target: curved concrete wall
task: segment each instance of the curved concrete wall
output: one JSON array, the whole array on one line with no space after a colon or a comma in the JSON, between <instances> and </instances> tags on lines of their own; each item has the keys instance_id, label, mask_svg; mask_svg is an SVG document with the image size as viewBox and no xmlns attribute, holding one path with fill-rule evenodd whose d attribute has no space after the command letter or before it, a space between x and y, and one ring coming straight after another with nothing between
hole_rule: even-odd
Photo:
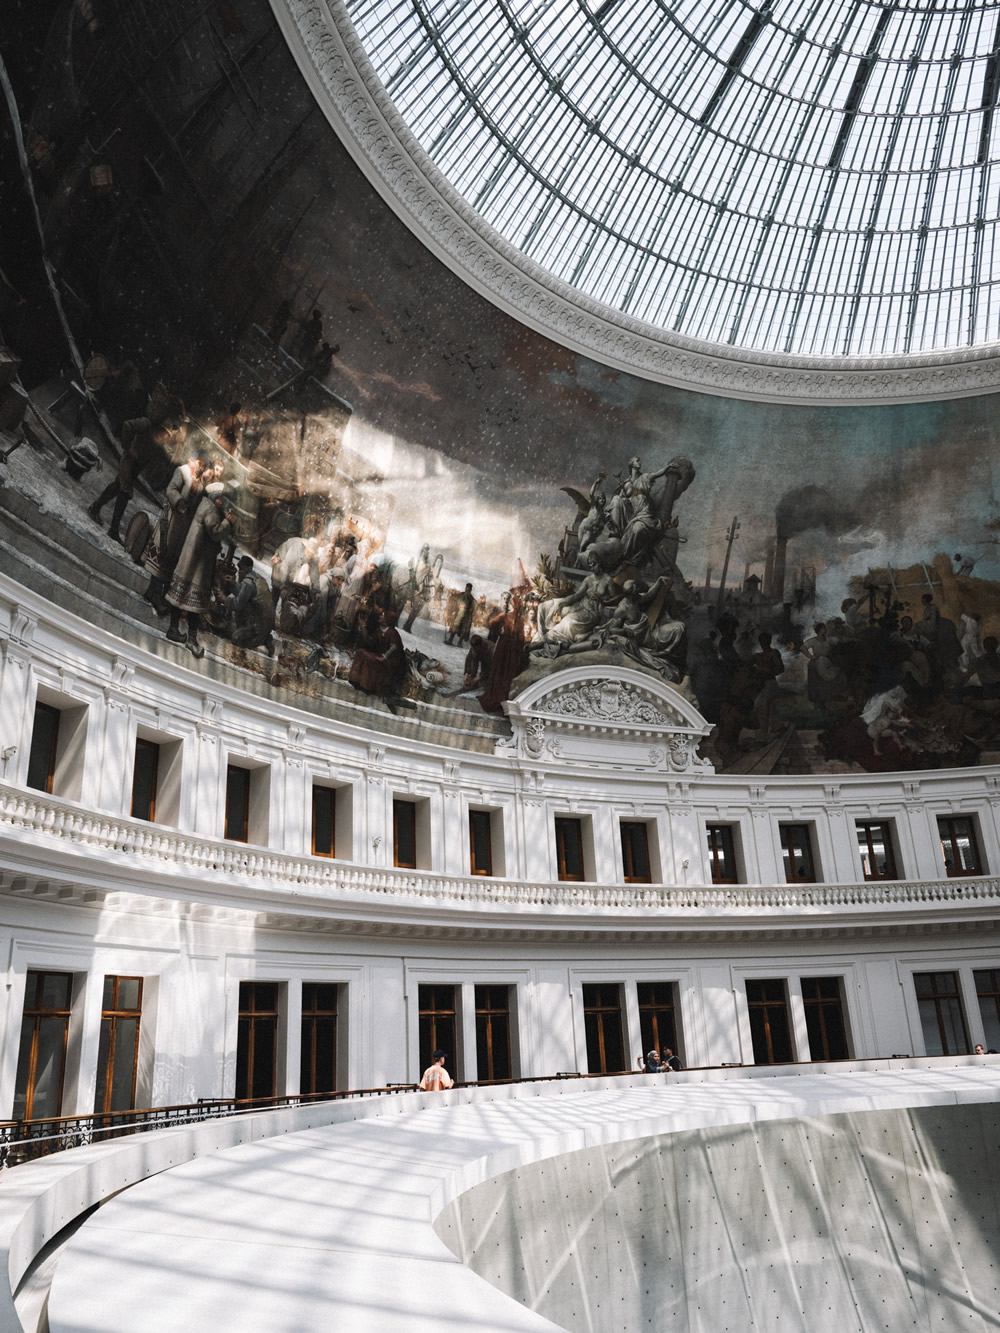
<instances>
[{"instance_id":1,"label":"curved concrete wall","mask_svg":"<svg viewBox=\"0 0 1000 1333\"><path fill-rule=\"evenodd\" d=\"M753 1328L872 1333L876 1330L996 1328L1000 1296L995 1259L1000 1245L1000 1168L995 1150L1000 1130L1000 1107L989 1104L862 1112L708 1128L616 1144L604 1144L524 1166L476 1186L447 1206L435 1228L458 1256L486 1280L564 1328L592 1333L672 1329L701 1333L740 1333Z\"/></svg>"}]
</instances>

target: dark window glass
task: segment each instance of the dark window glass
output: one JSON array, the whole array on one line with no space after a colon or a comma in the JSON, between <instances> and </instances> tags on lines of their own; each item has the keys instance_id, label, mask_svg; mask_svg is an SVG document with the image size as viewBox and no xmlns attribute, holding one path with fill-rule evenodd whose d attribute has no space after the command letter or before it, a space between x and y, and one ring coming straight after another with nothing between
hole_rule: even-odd
<instances>
[{"instance_id":1,"label":"dark window glass","mask_svg":"<svg viewBox=\"0 0 1000 1333\"><path fill-rule=\"evenodd\" d=\"M809 826L804 824L782 824L780 828L780 834L785 881L789 883L810 883L816 880Z\"/></svg>"},{"instance_id":2,"label":"dark window glass","mask_svg":"<svg viewBox=\"0 0 1000 1333\"><path fill-rule=\"evenodd\" d=\"M914 973L914 982L926 1054L931 1055L969 1054L970 1046L959 989L958 973L953 972Z\"/></svg>"},{"instance_id":3,"label":"dark window glass","mask_svg":"<svg viewBox=\"0 0 1000 1333\"><path fill-rule=\"evenodd\" d=\"M811 1059L818 1061L849 1059L846 1023L842 994L842 983L839 977L800 978Z\"/></svg>"},{"instance_id":4,"label":"dark window glass","mask_svg":"<svg viewBox=\"0 0 1000 1333\"><path fill-rule=\"evenodd\" d=\"M417 860L416 837L416 807L414 802L403 800L393 800L393 841L394 865L406 868L416 868Z\"/></svg>"},{"instance_id":5,"label":"dark window glass","mask_svg":"<svg viewBox=\"0 0 1000 1333\"><path fill-rule=\"evenodd\" d=\"M612 1073L625 1071L629 1066L625 1058L621 1005L621 987L614 983L583 984L583 997L588 1069L590 1073Z\"/></svg>"},{"instance_id":6,"label":"dark window glass","mask_svg":"<svg viewBox=\"0 0 1000 1333\"><path fill-rule=\"evenodd\" d=\"M675 1007L675 985L671 982L637 983L641 1041L643 1054L655 1049L662 1057L666 1049L679 1054L676 1026Z\"/></svg>"},{"instance_id":7,"label":"dark window glass","mask_svg":"<svg viewBox=\"0 0 1000 1333\"><path fill-rule=\"evenodd\" d=\"M492 876L491 815L489 811L469 810L470 845L470 868L473 875Z\"/></svg>"},{"instance_id":8,"label":"dark window glass","mask_svg":"<svg viewBox=\"0 0 1000 1333\"><path fill-rule=\"evenodd\" d=\"M456 1056L457 1017L456 1010L456 990L454 986L435 984L421 984L418 989L419 1025L419 1059L421 1072L430 1065L432 1052L437 1049L445 1051L448 1056L448 1065L453 1068Z\"/></svg>"},{"instance_id":9,"label":"dark window glass","mask_svg":"<svg viewBox=\"0 0 1000 1333\"><path fill-rule=\"evenodd\" d=\"M242 1100L258 1100L274 1097L276 1088L278 1015L278 983L240 982L236 1082L236 1098Z\"/></svg>"},{"instance_id":10,"label":"dark window glass","mask_svg":"<svg viewBox=\"0 0 1000 1333\"><path fill-rule=\"evenodd\" d=\"M976 970L974 977L983 1025L986 1046L988 1050L1000 1050L1000 969Z\"/></svg>"},{"instance_id":11,"label":"dark window glass","mask_svg":"<svg viewBox=\"0 0 1000 1333\"><path fill-rule=\"evenodd\" d=\"M477 1077L480 1081L510 1079L512 1075L509 1003L509 987L501 985L475 986L477 1053Z\"/></svg>"},{"instance_id":12,"label":"dark window glass","mask_svg":"<svg viewBox=\"0 0 1000 1333\"><path fill-rule=\"evenodd\" d=\"M328 1093L336 1090L337 1066L338 985L330 983L303 983L302 993L300 1088L301 1093Z\"/></svg>"},{"instance_id":13,"label":"dark window glass","mask_svg":"<svg viewBox=\"0 0 1000 1333\"><path fill-rule=\"evenodd\" d=\"M60 713L58 709L42 703L36 703L28 763L27 786L48 793L52 793L56 761Z\"/></svg>"},{"instance_id":14,"label":"dark window glass","mask_svg":"<svg viewBox=\"0 0 1000 1333\"><path fill-rule=\"evenodd\" d=\"M106 976L104 982L102 1015L94 1109L95 1113L134 1109L135 1091L138 1061L142 987L142 978Z\"/></svg>"},{"instance_id":15,"label":"dark window glass","mask_svg":"<svg viewBox=\"0 0 1000 1333\"><path fill-rule=\"evenodd\" d=\"M733 830L731 825L708 825L707 830L707 840L712 883L734 884L738 882Z\"/></svg>"},{"instance_id":16,"label":"dark window glass","mask_svg":"<svg viewBox=\"0 0 1000 1333\"><path fill-rule=\"evenodd\" d=\"M624 878L626 883L651 883L651 878L648 839L648 830L645 823L622 821L620 825Z\"/></svg>"},{"instance_id":17,"label":"dark window glass","mask_svg":"<svg viewBox=\"0 0 1000 1333\"><path fill-rule=\"evenodd\" d=\"M152 822L155 816L159 754L160 748L158 744L137 737L135 749L131 810L131 817Z\"/></svg>"},{"instance_id":18,"label":"dark window glass","mask_svg":"<svg viewBox=\"0 0 1000 1333\"><path fill-rule=\"evenodd\" d=\"M780 979L747 980L746 991L755 1064L771 1064L791 1062L793 1058L786 989L784 981Z\"/></svg>"},{"instance_id":19,"label":"dark window glass","mask_svg":"<svg viewBox=\"0 0 1000 1333\"><path fill-rule=\"evenodd\" d=\"M938 825L946 874L950 877L984 873L984 868L977 843L974 822L970 817L938 817Z\"/></svg>"},{"instance_id":20,"label":"dark window glass","mask_svg":"<svg viewBox=\"0 0 1000 1333\"><path fill-rule=\"evenodd\" d=\"M895 879L897 875L890 825L886 822L857 822L856 827L857 839L864 880Z\"/></svg>"},{"instance_id":21,"label":"dark window glass","mask_svg":"<svg viewBox=\"0 0 1000 1333\"><path fill-rule=\"evenodd\" d=\"M249 802L251 772L246 769L231 765L227 769L225 820L225 830L224 835L226 839L244 842L248 841Z\"/></svg>"},{"instance_id":22,"label":"dark window glass","mask_svg":"<svg viewBox=\"0 0 1000 1333\"><path fill-rule=\"evenodd\" d=\"M320 856L331 857L335 856L335 811L336 791L330 788L314 785L312 789L312 854Z\"/></svg>"},{"instance_id":23,"label":"dark window glass","mask_svg":"<svg viewBox=\"0 0 1000 1333\"><path fill-rule=\"evenodd\" d=\"M65 973L28 972L27 976L16 1073L13 1118L41 1119L60 1116L61 1110L71 1001L72 975Z\"/></svg>"},{"instance_id":24,"label":"dark window glass","mask_svg":"<svg viewBox=\"0 0 1000 1333\"><path fill-rule=\"evenodd\" d=\"M568 817L555 817L555 824L558 876L559 880L572 881L584 881L584 872L582 828L580 819Z\"/></svg>"}]
</instances>

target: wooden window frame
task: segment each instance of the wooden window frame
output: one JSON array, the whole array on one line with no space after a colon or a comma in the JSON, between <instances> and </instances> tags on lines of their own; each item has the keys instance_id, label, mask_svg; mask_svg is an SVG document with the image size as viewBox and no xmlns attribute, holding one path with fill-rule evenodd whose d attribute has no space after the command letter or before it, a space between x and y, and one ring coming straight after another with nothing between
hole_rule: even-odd
<instances>
[{"instance_id":1,"label":"wooden window frame","mask_svg":"<svg viewBox=\"0 0 1000 1333\"><path fill-rule=\"evenodd\" d=\"M418 984L418 1035L426 1028L427 1032L426 1042L421 1036L419 1056L422 1071L430 1062L431 1053L436 1049L445 1050L454 1068L457 1068L457 1053L456 1049L459 1033L459 1008L458 987L452 982L427 982ZM442 1003L442 992L450 993L450 1003ZM440 1031L444 1027L449 1029L447 1035Z\"/></svg>"},{"instance_id":2,"label":"wooden window frame","mask_svg":"<svg viewBox=\"0 0 1000 1333\"><path fill-rule=\"evenodd\" d=\"M972 1053L969 1031L961 990L959 972L946 969L913 972L913 982L921 1024L921 1031L923 1035L924 1004L932 1006L935 1016L942 1049L941 1054L947 1056ZM942 1002L946 1002L953 1013L957 1012L965 1050L948 1050L947 1027L944 1021ZM954 990L937 990L938 977L949 977L954 984ZM932 987L922 995L918 983L920 978L932 979Z\"/></svg>"},{"instance_id":3,"label":"wooden window frame","mask_svg":"<svg viewBox=\"0 0 1000 1333\"><path fill-rule=\"evenodd\" d=\"M706 825L706 832L711 883L716 884L734 884L739 883L735 841L732 824L721 823ZM733 873L730 877L722 873L727 850L732 865ZM724 846L720 849L719 844L728 842L728 849Z\"/></svg>"},{"instance_id":4,"label":"wooden window frame","mask_svg":"<svg viewBox=\"0 0 1000 1333\"><path fill-rule=\"evenodd\" d=\"M401 797L393 797L392 807L393 865L402 868L417 869L418 853L417 806L416 801ZM412 860L401 860L400 839L400 810L402 806L407 806L412 813L408 818L412 818Z\"/></svg>"},{"instance_id":5,"label":"wooden window frame","mask_svg":"<svg viewBox=\"0 0 1000 1333\"><path fill-rule=\"evenodd\" d=\"M597 983L583 983L582 989L584 1013L585 1033L593 1026L596 1030L599 1069L591 1069L590 1048L591 1042L587 1039L588 1072L592 1074L609 1074L626 1072L629 1067L628 1055L625 1044L625 1029L623 1007L622 987L620 983L601 982ZM620 1045L622 1065L621 1069L608 1069L608 1061L606 1024L613 1019L617 1028L618 1041ZM613 1004L597 996L595 992L614 988L616 1000Z\"/></svg>"},{"instance_id":6,"label":"wooden window frame","mask_svg":"<svg viewBox=\"0 0 1000 1333\"><path fill-rule=\"evenodd\" d=\"M250 788L253 774L251 770L237 764L228 764L226 776L224 839L244 843L249 843ZM241 780L244 784L241 823L241 833L232 832L230 817L231 804L235 803L231 799L232 774L237 773L242 775Z\"/></svg>"},{"instance_id":7,"label":"wooden window frame","mask_svg":"<svg viewBox=\"0 0 1000 1333\"><path fill-rule=\"evenodd\" d=\"M340 1034L339 1030L340 996L338 983L324 982L303 982L302 991L301 1024L300 1093L320 1095L337 1090L337 1078ZM318 1020L333 1021L333 1034L332 1065L334 1077L334 1085L332 1089L316 1088L316 1081L318 1041ZM320 987L332 989L334 994L333 1008L307 1002L310 994L318 998ZM311 1077L306 1078L307 1071Z\"/></svg>"},{"instance_id":8,"label":"wooden window frame","mask_svg":"<svg viewBox=\"0 0 1000 1333\"><path fill-rule=\"evenodd\" d=\"M239 1067L237 1071L236 1100L248 1102L266 1101L275 1096L278 1073L278 1031L280 1020L280 983L268 981L240 981L238 1024L242 1027L245 1023L247 1035L247 1067L245 1073L245 1095L240 1098ZM254 1094L254 1068L257 1056L256 1029L262 1022L271 1025L272 1045L270 1058L272 1071L271 1092L260 1096ZM261 987L274 987L274 1006L258 1005L258 1000L262 998Z\"/></svg>"},{"instance_id":9,"label":"wooden window frame","mask_svg":"<svg viewBox=\"0 0 1000 1333\"><path fill-rule=\"evenodd\" d=\"M745 981L745 992L752 1037L754 1028L753 1017L754 1013L761 1013L763 1017L763 1033L768 1059L759 1061L757 1049L753 1050L754 1064L769 1065L791 1063L795 1061L795 1053L787 984L785 978L771 978L750 978ZM771 1010L783 1010L788 1046L788 1060L776 1059L774 1037L772 1033ZM782 999L759 998L751 998L751 986L781 985Z\"/></svg>"},{"instance_id":10,"label":"wooden window frame","mask_svg":"<svg viewBox=\"0 0 1000 1333\"><path fill-rule=\"evenodd\" d=\"M649 842L649 827L646 821L621 819L619 824L624 882L628 884L652 884L652 865ZM636 832L641 833L646 869L646 874L638 873L635 868L633 837Z\"/></svg>"},{"instance_id":11,"label":"wooden window frame","mask_svg":"<svg viewBox=\"0 0 1000 1333\"><path fill-rule=\"evenodd\" d=\"M100 1089L95 1090L95 1114L109 1114L113 1086L118 1020L123 1019L136 1019L134 1047L128 1109L134 1109L139 1057L143 985L143 977L137 976L115 975L105 977L105 982L112 980L111 1007L102 1004L101 1023L109 1022L110 1026L104 1074L103 1094L98 1096ZM123 1008L119 1006L120 985L122 981L138 983L138 999L135 1008ZM101 1077L98 1069L98 1082Z\"/></svg>"},{"instance_id":12,"label":"wooden window frame","mask_svg":"<svg viewBox=\"0 0 1000 1333\"><path fill-rule=\"evenodd\" d=\"M855 825L859 851L862 863L862 871L865 881L892 880L899 878L897 871L893 822L886 820L874 820L870 821L856 820ZM886 873L867 873L864 868L865 864L864 854L867 850L869 864L876 864L876 855L872 835L872 829L883 829L882 844L885 850ZM865 841L863 846L861 839L863 833Z\"/></svg>"},{"instance_id":13,"label":"wooden window frame","mask_svg":"<svg viewBox=\"0 0 1000 1333\"><path fill-rule=\"evenodd\" d=\"M28 776L36 758L35 736L39 713L43 713L52 720L46 762L46 776L44 785L39 786L28 781L27 785L34 790L39 790L52 795L55 775L58 751L59 735L62 718L62 709L39 700L35 704L32 737L29 747Z\"/></svg>"},{"instance_id":14,"label":"wooden window frame","mask_svg":"<svg viewBox=\"0 0 1000 1333\"><path fill-rule=\"evenodd\" d=\"M475 986L474 994L477 1038L477 1080L481 1082L510 1081L513 1077L510 1000L510 987L506 985L486 984ZM497 1073L497 1048L499 1044L499 1066L506 1069L506 1073ZM502 1004L497 1000L497 992L502 992Z\"/></svg>"},{"instance_id":15,"label":"wooden window frame","mask_svg":"<svg viewBox=\"0 0 1000 1333\"><path fill-rule=\"evenodd\" d=\"M779 823L779 836L782 853L782 862L785 874L785 882L789 884L812 884L818 882L816 860L813 844L813 828L809 823L797 822ZM804 835L803 842L807 864L807 874L799 875L796 863L796 855L799 849L789 846L792 834L799 831Z\"/></svg>"},{"instance_id":16,"label":"wooden window frame","mask_svg":"<svg viewBox=\"0 0 1000 1333\"><path fill-rule=\"evenodd\" d=\"M654 1049L662 1055L664 1048L668 1048L680 1057L677 1021L677 988L674 980L653 982L637 982L636 986L643 1054ZM661 1032L661 1017L668 1015L666 1026L669 1030Z\"/></svg>"},{"instance_id":17,"label":"wooden window frame","mask_svg":"<svg viewBox=\"0 0 1000 1333\"><path fill-rule=\"evenodd\" d=\"M938 815L937 824L945 867L945 876L959 878L987 873L979 842L977 826L974 817L970 815ZM961 857L958 849L957 840L960 835L955 827L959 823L968 825L969 844L975 860L975 869L966 869L961 866ZM949 868L946 850L946 845L950 845L952 852L952 864Z\"/></svg>"},{"instance_id":18,"label":"wooden window frame","mask_svg":"<svg viewBox=\"0 0 1000 1333\"><path fill-rule=\"evenodd\" d=\"M569 882L586 882L586 866L583 839L583 821L579 816L565 815L556 815L554 819L557 872L558 881ZM578 850L580 870L579 874L572 873L567 870L566 838L571 828L574 832L574 836Z\"/></svg>"},{"instance_id":19,"label":"wooden window frame","mask_svg":"<svg viewBox=\"0 0 1000 1333\"><path fill-rule=\"evenodd\" d=\"M312 786L311 805L312 816L311 839L311 855L332 858L336 858L336 817L337 789L313 782ZM329 850L317 850L317 804L321 801L328 806L329 827L330 831Z\"/></svg>"},{"instance_id":20,"label":"wooden window frame","mask_svg":"<svg viewBox=\"0 0 1000 1333\"><path fill-rule=\"evenodd\" d=\"M160 758L160 745L156 742L136 736L133 769L132 797L130 809L130 817L144 820L148 822L155 822ZM150 798L147 813L136 813L136 772L139 766L139 754L152 752L152 758L150 780Z\"/></svg>"},{"instance_id":21,"label":"wooden window frame","mask_svg":"<svg viewBox=\"0 0 1000 1333\"><path fill-rule=\"evenodd\" d=\"M825 1062L850 1058L849 1026L844 995L843 976L828 977L800 977L800 987L809 1042L810 1060ZM827 1015L837 1009L844 1040L844 1055L830 1054L830 1035L828 1031ZM822 1046L822 1054L817 1054L813 1051L809 1020L812 1013ZM819 985L825 982L836 982L836 995L823 996L818 993ZM817 994L807 995L807 986L817 986Z\"/></svg>"},{"instance_id":22,"label":"wooden window frame","mask_svg":"<svg viewBox=\"0 0 1000 1333\"><path fill-rule=\"evenodd\" d=\"M472 875L492 877L493 873L492 842L493 827L492 812L488 810L476 809L470 809L468 813L470 846L470 871ZM476 822L485 820L485 838L486 863L483 867L478 864L476 852Z\"/></svg>"},{"instance_id":23,"label":"wooden window frame","mask_svg":"<svg viewBox=\"0 0 1000 1333\"><path fill-rule=\"evenodd\" d=\"M29 1063L25 1088L25 1105L22 1120L32 1120L38 1052L38 1043L40 1023L43 1019L61 1018L63 1022L62 1047L55 1116L42 1119L58 1118L61 1114L65 1080L69 1028L72 1015L73 987L72 973L54 972L32 969L27 972L25 1001L22 1011L22 1026L25 1019L33 1018ZM67 981L67 1000L64 1006L44 1006L36 1001L41 988L41 979L48 976L56 976ZM29 997L28 985L34 985L34 996ZM21 1047L19 1043L18 1060L20 1064Z\"/></svg>"}]
</instances>

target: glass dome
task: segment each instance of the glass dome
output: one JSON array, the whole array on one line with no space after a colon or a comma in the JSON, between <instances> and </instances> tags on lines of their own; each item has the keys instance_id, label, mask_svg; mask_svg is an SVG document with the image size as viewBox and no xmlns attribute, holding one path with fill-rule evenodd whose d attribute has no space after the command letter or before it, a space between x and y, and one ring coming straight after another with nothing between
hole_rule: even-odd
<instances>
[{"instance_id":1,"label":"glass dome","mask_svg":"<svg viewBox=\"0 0 1000 1333\"><path fill-rule=\"evenodd\" d=\"M982 346L1000 338L996 104L1000 87L1000 7L980 0L768 0L756 7L739 0L370 0L347 0L346 9L385 89L425 153L483 219L530 259L586 296L666 331L737 348L818 356L885 356Z\"/></svg>"}]
</instances>

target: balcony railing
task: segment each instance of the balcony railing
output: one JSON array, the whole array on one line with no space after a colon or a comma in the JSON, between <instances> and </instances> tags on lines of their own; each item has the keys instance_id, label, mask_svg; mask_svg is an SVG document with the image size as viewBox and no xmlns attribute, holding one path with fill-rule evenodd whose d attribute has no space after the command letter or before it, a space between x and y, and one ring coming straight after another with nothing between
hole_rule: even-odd
<instances>
[{"instance_id":1,"label":"balcony railing","mask_svg":"<svg viewBox=\"0 0 1000 1333\"><path fill-rule=\"evenodd\" d=\"M530 881L367 866L303 856L198 836L143 821L97 813L44 793L0 784L0 836L101 862L105 868L144 874L258 889L261 893L345 904L372 905L390 900L398 907L425 906L443 910L501 910L507 913L551 912L694 916L813 912L817 914L892 911L902 908L983 905L1000 906L1000 878L987 876L920 881L884 881L775 885L701 885L689 886Z\"/></svg>"}]
</instances>

